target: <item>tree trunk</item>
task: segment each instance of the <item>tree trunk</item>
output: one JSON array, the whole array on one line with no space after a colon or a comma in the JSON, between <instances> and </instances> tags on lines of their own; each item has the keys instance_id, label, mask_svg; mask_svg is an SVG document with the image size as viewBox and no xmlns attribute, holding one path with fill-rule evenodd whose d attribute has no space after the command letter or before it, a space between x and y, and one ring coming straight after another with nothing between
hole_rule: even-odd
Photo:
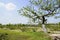
<instances>
[{"instance_id":1,"label":"tree trunk","mask_svg":"<svg viewBox=\"0 0 60 40\"><path fill-rule=\"evenodd\" d=\"M42 24L43 31L46 33L47 33L47 29L45 28L45 24Z\"/></svg>"},{"instance_id":2,"label":"tree trunk","mask_svg":"<svg viewBox=\"0 0 60 40\"><path fill-rule=\"evenodd\" d=\"M47 29L45 28L45 24L46 20L44 16L42 16L42 27L44 32L47 33Z\"/></svg>"}]
</instances>

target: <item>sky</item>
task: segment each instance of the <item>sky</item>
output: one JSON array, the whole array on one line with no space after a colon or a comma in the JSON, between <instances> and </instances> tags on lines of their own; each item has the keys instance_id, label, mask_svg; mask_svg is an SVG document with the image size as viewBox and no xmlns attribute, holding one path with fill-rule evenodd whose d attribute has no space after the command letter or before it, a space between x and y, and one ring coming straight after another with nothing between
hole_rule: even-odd
<instances>
[{"instance_id":1,"label":"sky","mask_svg":"<svg viewBox=\"0 0 60 40\"><path fill-rule=\"evenodd\" d=\"M24 7L25 6L29 5L29 1L27 0L0 0L0 23L3 24L10 24L8 23L14 24L25 23L23 24L28 23L29 19L20 15L17 10L18 10ZM60 17L59 19L55 19L51 17L47 19L49 20L47 22L51 23L55 23L60 21Z\"/></svg>"}]
</instances>

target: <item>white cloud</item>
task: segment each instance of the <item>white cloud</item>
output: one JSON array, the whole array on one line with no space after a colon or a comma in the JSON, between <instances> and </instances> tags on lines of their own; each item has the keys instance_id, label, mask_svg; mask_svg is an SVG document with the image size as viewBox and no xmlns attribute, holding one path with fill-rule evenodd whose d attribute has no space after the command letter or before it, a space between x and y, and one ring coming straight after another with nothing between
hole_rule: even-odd
<instances>
[{"instance_id":1,"label":"white cloud","mask_svg":"<svg viewBox=\"0 0 60 40\"><path fill-rule=\"evenodd\" d=\"M16 7L17 6L13 3L9 3L5 4L2 2L0 2L0 8L3 7L8 11L11 11L15 9Z\"/></svg>"},{"instance_id":2,"label":"white cloud","mask_svg":"<svg viewBox=\"0 0 60 40\"><path fill-rule=\"evenodd\" d=\"M14 10L16 7L16 5L12 3L9 3L5 5L5 8L9 11Z\"/></svg>"}]
</instances>

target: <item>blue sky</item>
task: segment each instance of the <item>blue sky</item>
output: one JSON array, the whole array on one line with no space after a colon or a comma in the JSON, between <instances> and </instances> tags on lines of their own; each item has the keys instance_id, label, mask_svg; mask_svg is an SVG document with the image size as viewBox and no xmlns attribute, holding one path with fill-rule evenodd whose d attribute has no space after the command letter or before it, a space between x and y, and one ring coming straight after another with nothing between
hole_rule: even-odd
<instances>
[{"instance_id":1,"label":"blue sky","mask_svg":"<svg viewBox=\"0 0 60 40\"><path fill-rule=\"evenodd\" d=\"M11 23L12 24L24 23L28 23L28 18L26 18L20 15L18 15L20 14L16 11L23 7L29 5L29 1L27 0L0 0L0 23L5 24ZM55 23L53 22L59 22L60 20L60 19L55 19L51 17L48 19L48 22L53 23L51 22Z\"/></svg>"}]
</instances>

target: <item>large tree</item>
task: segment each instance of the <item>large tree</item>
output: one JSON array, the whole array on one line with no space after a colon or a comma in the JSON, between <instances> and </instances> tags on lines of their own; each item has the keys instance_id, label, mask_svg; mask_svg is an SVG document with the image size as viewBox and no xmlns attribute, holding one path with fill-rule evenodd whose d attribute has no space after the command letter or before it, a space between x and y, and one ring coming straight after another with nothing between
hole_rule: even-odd
<instances>
[{"instance_id":1,"label":"large tree","mask_svg":"<svg viewBox=\"0 0 60 40\"><path fill-rule=\"evenodd\" d=\"M45 27L45 22L47 21L46 17L51 17L55 15L60 13L59 10L60 12L60 0L31 0L29 1L30 3L28 6L24 7L23 8L19 10L19 13L23 14L22 15L31 19L35 22L42 22L42 27L44 31L44 32L48 32L47 31Z\"/></svg>"}]
</instances>

